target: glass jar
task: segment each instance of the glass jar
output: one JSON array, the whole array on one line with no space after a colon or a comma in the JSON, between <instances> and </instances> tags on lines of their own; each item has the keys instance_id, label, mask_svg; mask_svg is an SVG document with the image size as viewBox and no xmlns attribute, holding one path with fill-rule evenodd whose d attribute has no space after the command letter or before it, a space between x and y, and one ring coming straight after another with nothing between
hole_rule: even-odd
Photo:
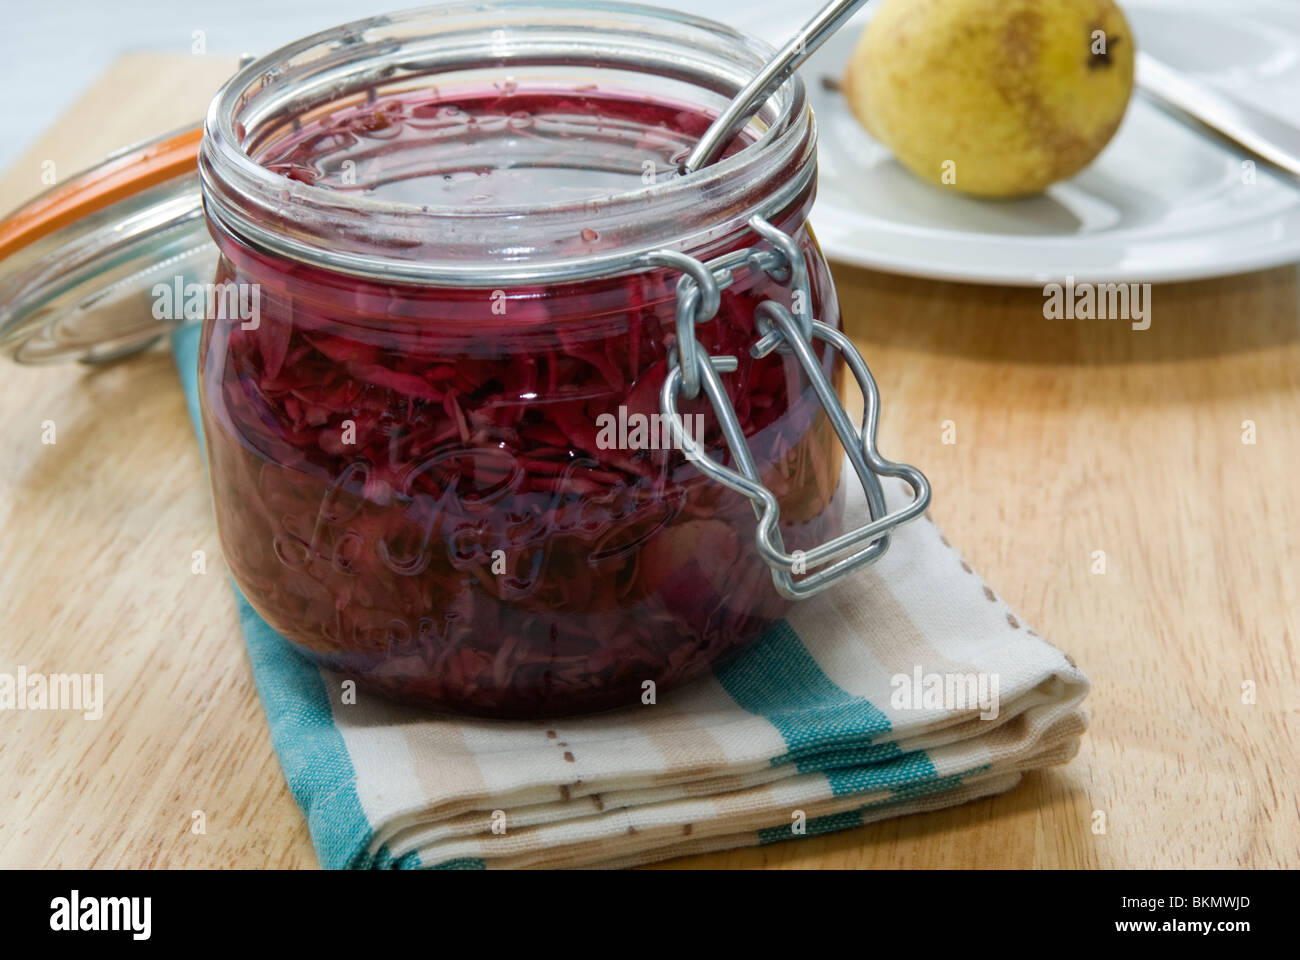
<instances>
[{"instance_id":1,"label":"glass jar","mask_svg":"<svg viewBox=\"0 0 1300 960\"><path fill-rule=\"evenodd\" d=\"M200 406L220 540L236 585L261 616L305 655L381 694L435 709L497 717L545 717L647 703L736 653L782 617L789 604L885 552L889 529L926 509L929 487L914 469L882 459L873 446L879 401L867 367L842 334L831 276L806 222L816 181L815 126L797 76L777 89L716 162L690 173L679 165L714 117L773 53L766 45L711 22L651 7L523 2L433 7L356 22L303 39L242 68L211 103L198 156L204 217L219 254L200 341ZM1 340L14 355L44 358L108 342L114 355L156 329L89 335L84 288L60 292L76 322L39 317L52 301L36 263L58 236L37 239L29 251ZM190 237L186 183L165 184L138 236L97 222L82 260L121 265L128 233L133 268ZM842 530L844 451L866 491L871 523ZM864 422L855 430L835 397L847 365L864 392ZM911 503L887 512L877 476L902 476L914 489Z\"/></svg>"}]
</instances>

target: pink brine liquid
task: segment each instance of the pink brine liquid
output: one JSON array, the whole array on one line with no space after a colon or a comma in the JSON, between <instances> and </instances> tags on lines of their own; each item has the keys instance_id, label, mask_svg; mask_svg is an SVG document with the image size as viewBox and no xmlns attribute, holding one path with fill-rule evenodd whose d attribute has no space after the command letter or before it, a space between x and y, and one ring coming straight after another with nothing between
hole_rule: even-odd
<instances>
[{"instance_id":1,"label":"pink brine liquid","mask_svg":"<svg viewBox=\"0 0 1300 960\"><path fill-rule=\"evenodd\" d=\"M217 281L260 284L260 323L208 319L201 358L204 419L219 529L231 571L248 600L271 625L311 658L389 696L439 709L506 717L537 717L638 705L739 651L786 610L754 545L755 518L749 501L704 477L677 449L666 449L654 420L673 342L676 274L656 271L577 283L489 290L423 286L347 276L255 250L213 224L222 252ZM712 117L683 107L592 90L510 90L446 99L429 90L334 111L254 156L284 176L339 192L432 207L494 207L591 201L669 179ZM696 330L705 350L739 358L740 370L722 377L764 480L782 502L787 549L810 546L839 531L839 453L829 423L794 361L779 354L753 360L754 309L764 298L789 303L789 292L766 276L741 270L714 320ZM817 318L838 323L824 262L802 222L806 197L785 223L805 252ZM723 457L716 419L703 399L684 403L713 455Z\"/></svg>"},{"instance_id":2,"label":"pink brine liquid","mask_svg":"<svg viewBox=\"0 0 1300 960\"><path fill-rule=\"evenodd\" d=\"M442 207L509 207L580 201L623 193L679 176L680 166L712 119L706 115L670 105L586 90L528 92L495 90L459 96L452 102L428 92L400 99L391 98L340 111L292 136L257 159L266 167L306 183L393 202Z\"/></svg>"}]
</instances>

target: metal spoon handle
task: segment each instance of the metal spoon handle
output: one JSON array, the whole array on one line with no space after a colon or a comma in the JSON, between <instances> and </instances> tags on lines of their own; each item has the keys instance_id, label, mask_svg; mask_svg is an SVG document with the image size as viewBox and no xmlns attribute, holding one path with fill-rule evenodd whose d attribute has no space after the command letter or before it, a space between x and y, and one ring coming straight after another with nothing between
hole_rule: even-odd
<instances>
[{"instance_id":1,"label":"metal spoon handle","mask_svg":"<svg viewBox=\"0 0 1300 960\"><path fill-rule=\"evenodd\" d=\"M718 153L749 120L771 93L856 12L867 0L832 0L826 4L732 100L723 112L706 131L685 162L687 172L695 171L713 161Z\"/></svg>"}]
</instances>

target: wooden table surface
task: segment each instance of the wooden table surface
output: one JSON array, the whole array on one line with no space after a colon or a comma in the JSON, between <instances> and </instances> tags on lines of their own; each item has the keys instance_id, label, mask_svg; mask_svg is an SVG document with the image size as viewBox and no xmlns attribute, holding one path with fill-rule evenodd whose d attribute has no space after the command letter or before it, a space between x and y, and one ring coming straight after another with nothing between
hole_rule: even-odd
<instances>
[{"instance_id":1,"label":"wooden table surface","mask_svg":"<svg viewBox=\"0 0 1300 960\"><path fill-rule=\"evenodd\" d=\"M835 266L846 326L872 366L883 395L882 450L925 469L935 487L932 514L950 540L1025 619L1075 658L1092 679L1093 726L1073 763L1031 776L1007 795L800 842L691 858L670 867L993 867L1300 866L1298 636L1300 581L1300 274L1295 266L1207 281L1154 287L1150 330L1134 332L1126 321L1044 320L1042 291L930 282ZM0 712L0 866L309 867L316 864L307 829L284 783L246 661L212 519L206 482L169 356L160 350L108 368L4 366L0 378L0 671L102 672L107 705L101 721L60 712ZM120 60L0 181L0 207L10 208L38 190L45 160L64 176L115 147L196 119L234 61L142 55ZM195 549L212 557L206 576L190 573ZM56 443L41 443L46 420L56 422ZM198 810L206 816L206 834L189 829ZM1255 443L1243 443L1244 421L1253 422Z\"/></svg>"}]
</instances>

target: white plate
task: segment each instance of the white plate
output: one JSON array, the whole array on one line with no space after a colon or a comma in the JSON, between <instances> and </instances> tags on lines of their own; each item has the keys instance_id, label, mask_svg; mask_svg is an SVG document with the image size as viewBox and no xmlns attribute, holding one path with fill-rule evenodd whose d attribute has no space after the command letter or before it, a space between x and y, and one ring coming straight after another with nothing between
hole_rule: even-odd
<instances>
[{"instance_id":1,"label":"white plate","mask_svg":"<svg viewBox=\"0 0 1300 960\"><path fill-rule=\"evenodd\" d=\"M1136 92L1120 131L1095 162L1078 175L1035 197L998 201L973 198L923 182L904 169L857 123L841 95L822 86L821 77L839 78L870 12L870 7L820 49L802 70L820 128L820 194L811 220L827 256L840 261L909 275L989 283L1036 285L1070 276L1096 282L1166 281L1231 274L1300 260L1300 183L1259 161L1253 184L1244 183L1242 162L1249 155L1187 126ZM1127 0L1121 3L1143 49L1180 69L1300 124L1300 3L1271 0ZM786 8L779 26L769 19L753 28L771 41L792 33L800 18Z\"/></svg>"}]
</instances>

